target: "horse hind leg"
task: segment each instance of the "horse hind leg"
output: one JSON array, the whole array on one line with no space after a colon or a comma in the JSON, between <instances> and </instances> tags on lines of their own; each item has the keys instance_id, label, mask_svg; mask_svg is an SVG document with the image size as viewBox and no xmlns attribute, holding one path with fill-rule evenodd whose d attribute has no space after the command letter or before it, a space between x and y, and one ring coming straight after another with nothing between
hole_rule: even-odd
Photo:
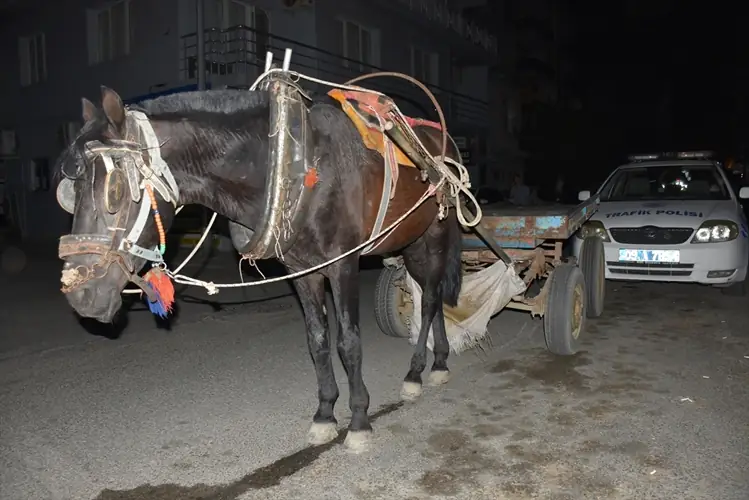
<instances>
[{"instance_id":1,"label":"horse hind leg","mask_svg":"<svg viewBox=\"0 0 749 500\"><path fill-rule=\"evenodd\" d=\"M299 297L303 310L307 333L308 347L315 369L318 386L318 395L319 405L308 434L308 443L314 445L322 445L335 439L338 435L337 424L334 414L334 407L339 395L333 368L330 350L330 336L325 309L325 297L324 276L317 274L313 274L298 279L293 282Z\"/></svg>"},{"instance_id":2,"label":"horse hind leg","mask_svg":"<svg viewBox=\"0 0 749 500\"><path fill-rule=\"evenodd\" d=\"M352 415L344 445L352 452L359 453L368 449L372 436L372 429L368 414L370 398L362 376L362 348L359 324L359 270L358 255L331 265L327 270L335 306L339 329L337 343L337 349L348 378L350 399L349 404Z\"/></svg>"},{"instance_id":3,"label":"horse hind leg","mask_svg":"<svg viewBox=\"0 0 749 500\"><path fill-rule=\"evenodd\" d=\"M429 385L442 385L449 381L449 370L447 364L450 349L446 331L443 302L456 306L462 282L461 255L461 239L457 221L452 214L446 221L435 221L425 234L404 251L404 260L408 271L422 289L421 310L421 326L418 339L412 356L410 368L404 380L401 396L405 400L413 400L420 396L422 389L422 374L426 366L428 332L432 326L434 344L433 348L434 360L428 381Z\"/></svg>"},{"instance_id":4,"label":"horse hind leg","mask_svg":"<svg viewBox=\"0 0 749 500\"><path fill-rule=\"evenodd\" d=\"M433 350L434 358L428 381L429 385L436 386L448 383L450 374L447 363L450 351L450 346L446 328L444 313L444 303L452 307L457 306L462 286L463 273L462 262L462 234L454 209L445 221L439 221L435 222L440 230L434 242L437 248L442 248L443 264L440 285L440 295L435 316L432 323L434 342Z\"/></svg>"},{"instance_id":5,"label":"horse hind leg","mask_svg":"<svg viewBox=\"0 0 749 500\"><path fill-rule=\"evenodd\" d=\"M450 374L447 364L447 360L450 348L446 330L443 305L442 301L440 301L434 318L432 322L432 326L434 341L433 352L434 356L434 360L427 382L431 386L438 386L446 384L449 380Z\"/></svg>"}]
</instances>

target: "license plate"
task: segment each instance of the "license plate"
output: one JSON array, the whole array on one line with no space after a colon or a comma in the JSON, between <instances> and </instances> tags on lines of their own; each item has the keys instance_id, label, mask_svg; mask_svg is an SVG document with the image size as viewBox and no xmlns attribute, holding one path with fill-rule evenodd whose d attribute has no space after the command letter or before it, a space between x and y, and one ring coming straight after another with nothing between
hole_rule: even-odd
<instances>
[{"instance_id":1,"label":"license plate","mask_svg":"<svg viewBox=\"0 0 749 500\"><path fill-rule=\"evenodd\" d=\"M619 261L624 262L635 262L658 263L679 263L680 259L680 254L679 250L650 250L628 249L619 249Z\"/></svg>"}]
</instances>

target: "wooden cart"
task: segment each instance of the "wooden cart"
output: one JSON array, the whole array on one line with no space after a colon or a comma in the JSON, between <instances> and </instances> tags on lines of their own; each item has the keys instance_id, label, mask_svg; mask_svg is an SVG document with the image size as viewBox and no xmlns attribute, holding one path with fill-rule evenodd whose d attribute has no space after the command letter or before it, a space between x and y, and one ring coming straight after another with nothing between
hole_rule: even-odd
<instances>
[{"instance_id":1,"label":"wooden cart","mask_svg":"<svg viewBox=\"0 0 749 500\"><path fill-rule=\"evenodd\" d=\"M573 257L564 258L563 245L597 210L596 200L589 200L577 206L551 205L520 207L504 204L484 206L481 224L487 237L492 237L505 253L503 260L509 260L527 285L526 294L513 298L507 308L529 311L532 315L543 317L544 335L549 352L559 355L572 355L578 351L580 337L584 331L586 319L600 316L603 311L605 291L605 267L603 243L598 237L589 237L583 243L579 262ZM375 296L375 317L384 334L396 337L409 337L409 321L413 314L413 305L405 280L405 268L401 265L384 267L378 279ZM496 262L501 257L475 233L466 231L463 238L463 253L464 273L476 272Z\"/></svg>"}]
</instances>

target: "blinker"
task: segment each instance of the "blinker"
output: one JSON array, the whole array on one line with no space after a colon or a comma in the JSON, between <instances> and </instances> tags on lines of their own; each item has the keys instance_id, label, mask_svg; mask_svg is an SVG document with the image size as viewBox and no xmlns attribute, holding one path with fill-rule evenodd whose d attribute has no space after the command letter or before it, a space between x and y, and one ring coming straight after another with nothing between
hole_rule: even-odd
<instances>
[{"instance_id":1,"label":"blinker","mask_svg":"<svg viewBox=\"0 0 749 500\"><path fill-rule=\"evenodd\" d=\"M111 214L117 214L123 207L123 203L125 199L126 186L127 180L125 175L118 167L108 172L105 181L105 186L104 199L105 209Z\"/></svg>"},{"instance_id":2,"label":"blinker","mask_svg":"<svg viewBox=\"0 0 749 500\"><path fill-rule=\"evenodd\" d=\"M74 181L70 179L66 178L61 180L57 188L56 197L59 205L67 212L72 215L75 210L75 199L76 197Z\"/></svg>"}]
</instances>

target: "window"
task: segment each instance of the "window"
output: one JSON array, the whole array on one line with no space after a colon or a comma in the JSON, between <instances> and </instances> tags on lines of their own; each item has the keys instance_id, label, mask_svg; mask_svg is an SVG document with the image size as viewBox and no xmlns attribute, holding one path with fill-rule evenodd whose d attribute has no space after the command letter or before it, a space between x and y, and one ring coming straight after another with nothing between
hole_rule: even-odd
<instances>
[{"instance_id":1,"label":"window","mask_svg":"<svg viewBox=\"0 0 749 500\"><path fill-rule=\"evenodd\" d=\"M718 170L713 165L674 165L639 167L629 167L618 170L602 191L602 201L675 200L730 200L729 190Z\"/></svg>"},{"instance_id":2,"label":"window","mask_svg":"<svg viewBox=\"0 0 749 500\"><path fill-rule=\"evenodd\" d=\"M233 55L233 59L264 61L266 53L270 50L269 29L269 18L267 13L263 10L238 0L213 0L217 3L218 14L221 21L221 29L225 31L223 38L225 52Z\"/></svg>"},{"instance_id":3,"label":"window","mask_svg":"<svg viewBox=\"0 0 749 500\"><path fill-rule=\"evenodd\" d=\"M45 80L47 75L45 37L43 33L39 33L28 36L23 36L19 40L20 82L22 86L28 86Z\"/></svg>"},{"instance_id":4,"label":"window","mask_svg":"<svg viewBox=\"0 0 749 500\"><path fill-rule=\"evenodd\" d=\"M434 52L427 51L415 46L411 46L411 76L424 83L431 86L437 86L439 83L439 55Z\"/></svg>"},{"instance_id":5,"label":"window","mask_svg":"<svg viewBox=\"0 0 749 500\"><path fill-rule=\"evenodd\" d=\"M267 52L271 50L270 29L270 20L266 11L239 0L212 0L206 3L206 27L218 29L206 32L206 72L215 75L227 75L235 73L237 63L263 63ZM191 79L197 77L197 60L196 56L189 56L188 60L187 77Z\"/></svg>"},{"instance_id":6,"label":"window","mask_svg":"<svg viewBox=\"0 0 749 500\"><path fill-rule=\"evenodd\" d=\"M0 228L10 223L9 218L10 214L5 212L5 202L6 198L5 193L5 169L2 161L0 161Z\"/></svg>"},{"instance_id":7,"label":"window","mask_svg":"<svg viewBox=\"0 0 749 500\"><path fill-rule=\"evenodd\" d=\"M379 65L379 34L374 30L362 26L351 21L339 20L338 23L342 34L341 47L341 54L344 58L343 63L344 67L355 69L361 71L370 71Z\"/></svg>"},{"instance_id":8,"label":"window","mask_svg":"<svg viewBox=\"0 0 749 500\"><path fill-rule=\"evenodd\" d=\"M46 158L35 158L30 162L31 172L31 191L50 191L50 171L49 160Z\"/></svg>"},{"instance_id":9,"label":"window","mask_svg":"<svg viewBox=\"0 0 749 500\"><path fill-rule=\"evenodd\" d=\"M121 0L100 9L89 10L88 15L89 49L89 63L96 64L113 60L130 54L131 31L130 26L130 12L131 0Z\"/></svg>"},{"instance_id":10,"label":"window","mask_svg":"<svg viewBox=\"0 0 749 500\"><path fill-rule=\"evenodd\" d=\"M0 159L5 158L18 158L18 142L15 130L0 130Z\"/></svg>"},{"instance_id":11,"label":"window","mask_svg":"<svg viewBox=\"0 0 749 500\"><path fill-rule=\"evenodd\" d=\"M66 149L73 143L82 127L81 123L75 122L66 122L62 124L58 129L58 138L60 149L61 151Z\"/></svg>"}]
</instances>

